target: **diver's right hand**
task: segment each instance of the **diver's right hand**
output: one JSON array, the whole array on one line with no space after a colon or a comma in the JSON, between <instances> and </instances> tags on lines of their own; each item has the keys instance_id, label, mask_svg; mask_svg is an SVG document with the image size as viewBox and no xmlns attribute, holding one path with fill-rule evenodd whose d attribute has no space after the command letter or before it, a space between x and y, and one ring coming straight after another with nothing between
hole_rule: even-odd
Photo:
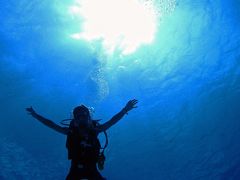
<instances>
[{"instance_id":1,"label":"diver's right hand","mask_svg":"<svg viewBox=\"0 0 240 180\"><path fill-rule=\"evenodd\" d=\"M126 114L129 113L127 112L133 109L138 107L136 105L138 102L138 100L134 99L129 101L128 102L124 108L123 108Z\"/></svg>"},{"instance_id":2,"label":"diver's right hand","mask_svg":"<svg viewBox=\"0 0 240 180\"><path fill-rule=\"evenodd\" d=\"M34 109L33 110L32 106L28 108L26 108L26 111L31 115L35 115L36 113Z\"/></svg>"}]
</instances>

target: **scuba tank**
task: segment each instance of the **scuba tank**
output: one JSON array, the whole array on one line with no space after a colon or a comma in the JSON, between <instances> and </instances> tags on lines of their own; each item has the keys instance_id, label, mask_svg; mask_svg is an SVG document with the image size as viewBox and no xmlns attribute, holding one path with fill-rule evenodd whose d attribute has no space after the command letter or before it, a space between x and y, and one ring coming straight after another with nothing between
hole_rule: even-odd
<instances>
[{"instance_id":1,"label":"scuba tank","mask_svg":"<svg viewBox=\"0 0 240 180\"><path fill-rule=\"evenodd\" d=\"M103 131L103 132L105 136L105 144L102 148L101 144L100 146L97 159L97 166L99 170L103 170L104 169L104 165L106 158L104 154L104 152L106 148L108 145L108 137L106 131ZM65 126L69 128L71 128L71 123L73 119L65 119L60 122L60 123ZM94 127L96 127L100 125L99 121L101 120L92 120L93 122ZM69 145L67 140L67 148L69 148ZM69 159L73 158L72 157L70 154ZM96 137L98 141L99 141L97 137ZM100 142L99 143L100 145Z\"/></svg>"}]
</instances>

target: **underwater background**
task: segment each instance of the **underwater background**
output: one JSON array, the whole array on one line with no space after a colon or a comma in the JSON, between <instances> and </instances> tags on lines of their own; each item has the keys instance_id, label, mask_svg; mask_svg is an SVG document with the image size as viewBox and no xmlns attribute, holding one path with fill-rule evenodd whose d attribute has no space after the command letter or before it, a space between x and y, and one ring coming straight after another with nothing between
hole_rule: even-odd
<instances>
[{"instance_id":1,"label":"underwater background","mask_svg":"<svg viewBox=\"0 0 240 180\"><path fill-rule=\"evenodd\" d=\"M44 126L26 113L25 108L32 106L40 114L59 124L62 119L71 118L72 109L81 103L94 108L93 119L100 119L103 124L124 107L128 100L135 98L139 100L138 107L130 112L117 124L108 130L109 144L106 150L107 159L102 173L108 180L123 180L127 179L152 180L240 180L240 14L240 0L169 0L141 1L146 6L155 6L155 24L145 26L154 28L147 37L153 36L148 40L139 41L145 32L135 39L135 44L129 45L130 40L122 36L118 42L109 41L105 33L89 38L81 38L81 32L86 31L84 23L87 19L75 14L82 5L80 1L66 0L59 1L55 0L11 0L5 1L1 0L0 5L0 180L39 179L65 179L70 166L65 145L66 137ZM133 21L140 22L134 34L140 32L145 23L136 17L130 23L129 28L136 26ZM110 1L103 0L98 2L107 7ZM91 0L94 11L100 7ZM99 136L104 145L104 136ZM94 29L101 29L101 23ZM118 24L122 21L112 19ZM126 29L119 29L122 33ZM112 26L110 19L108 25ZM73 11L69 11L70 6Z\"/></svg>"}]
</instances>

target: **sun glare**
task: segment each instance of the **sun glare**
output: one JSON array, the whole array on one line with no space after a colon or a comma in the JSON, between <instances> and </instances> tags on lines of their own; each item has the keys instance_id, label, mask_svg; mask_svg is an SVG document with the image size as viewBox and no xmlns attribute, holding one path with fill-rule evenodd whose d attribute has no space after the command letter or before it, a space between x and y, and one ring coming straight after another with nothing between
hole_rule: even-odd
<instances>
[{"instance_id":1,"label":"sun glare","mask_svg":"<svg viewBox=\"0 0 240 180\"><path fill-rule=\"evenodd\" d=\"M154 39L156 28L157 15L154 9L154 6L149 3L147 7L143 2L136 0L77 0L74 5L69 8L70 13L75 17L79 16L83 19L81 27L81 32L77 32L71 35L72 38L77 39L82 39L93 43L96 39L102 41L102 45L107 53L112 53L117 50L124 54L130 54L134 52L139 46L143 44L147 44L151 43Z\"/></svg>"}]
</instances>

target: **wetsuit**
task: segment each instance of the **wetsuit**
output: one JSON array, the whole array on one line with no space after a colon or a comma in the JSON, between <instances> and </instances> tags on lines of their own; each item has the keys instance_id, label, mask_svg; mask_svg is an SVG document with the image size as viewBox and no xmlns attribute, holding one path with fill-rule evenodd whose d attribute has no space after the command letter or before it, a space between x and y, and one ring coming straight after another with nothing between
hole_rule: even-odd
<instances>
[{"instance_id":1,"label":"wetsuit","mask_svg":"<svg viewBox=\"0 0 240 180\"><path fill-rule=\"evenodd\" d=\"M91 129L81 129L70 125L70 130L68 134L67 139L66 146L68 150L68 157L71 161L71 167L68 175L65 180L78 180L82 179L95 180L105 180L99 172L96 166L98 159L100 148L100 143L97 137L98 134L93 130Z\"/></svg>"}]
</instances>

